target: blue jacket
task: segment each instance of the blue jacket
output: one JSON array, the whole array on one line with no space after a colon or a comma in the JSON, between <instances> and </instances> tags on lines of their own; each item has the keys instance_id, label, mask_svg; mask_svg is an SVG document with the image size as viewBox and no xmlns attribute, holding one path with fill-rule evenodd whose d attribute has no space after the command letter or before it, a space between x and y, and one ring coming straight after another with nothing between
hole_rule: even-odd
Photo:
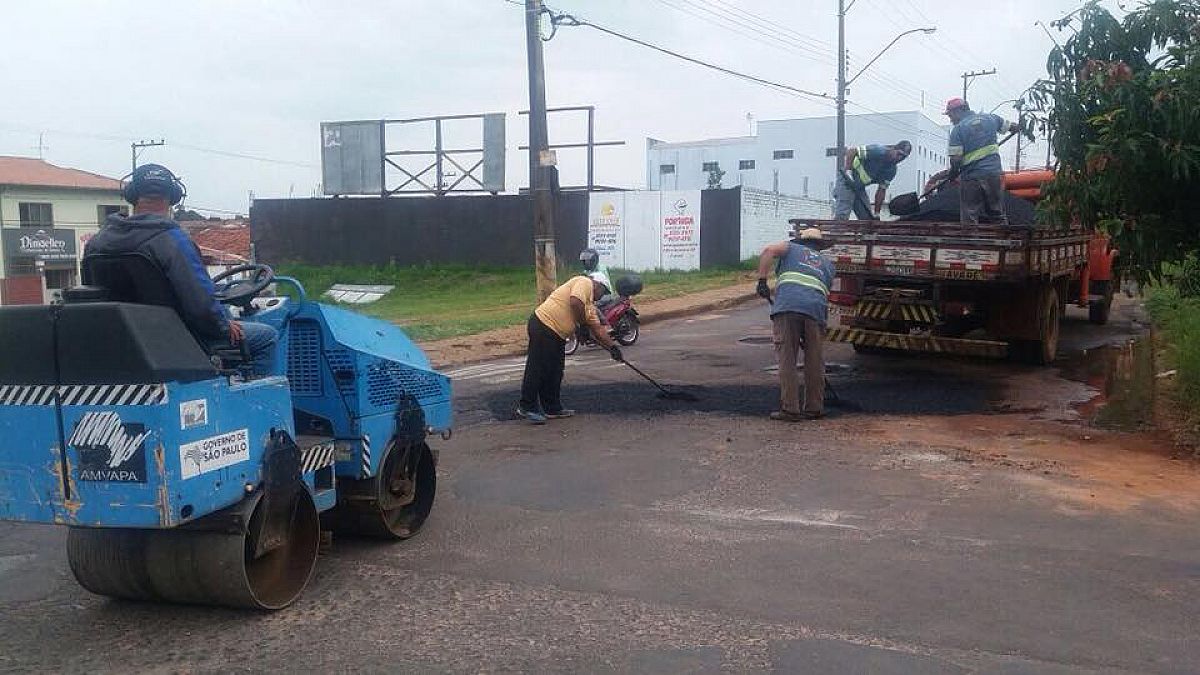
<instances>
[{"instance_id":1,"label":"blue jacket","mask_svg":"<svg viewBox=\"0 0 1200 675\"><path fill-rule=\"evenodd\" d=\"M962 169L959 177L966 179L981 178L1002 173L1002 165L997 142L997 134L1007 126L1007 122L997 115L986 113L972 113L956 124L952 129L949 140L949 156L962 156Z\"/></svg>"},{"instance_id":2,"label":"blue jacket","mask_svg":"<svg viewBox=\"0 0 1200 675\"><path fill-rule=\"evenodd\" d=\"M221 304L215 299L215 288L202 261L197 248L174 220L151 214L128 216L113 214L108 216L105 227L87 242L84 253L85 258L90 254L115 254L137 252L146 255L162 269L173 289L179 306L175 308L191 331L201 337L217 340L228 337L229 322Z\"/></svg>"},{"instance_id":3,"label":"blue jacket","mask_svg":"<svg viewBox=\"0 0 1200 675\"><path fill-rule=\"evenodd\" d=\"M855 182L864 187L873 184L886 188L895 177L897 172L897 163L889 158L887 146L875 144L858 147L855 158L852 163L853 168L851 174Z\"/></svg>"},{"instance_id":4,"label":"blue jacket","mask_svg":"<svg viewBox=\"0 0 1200 675\"><path fill-rule=\"evenodd\" d=\"M810 317L824 326L827 321L828 294L835 275L835 268L830 259L806 245L791 241L786 254L779 259L776 268L777 277L776 296L772 307L771 316L784 313L797 313Z\"/></svg>"}]
</instances>

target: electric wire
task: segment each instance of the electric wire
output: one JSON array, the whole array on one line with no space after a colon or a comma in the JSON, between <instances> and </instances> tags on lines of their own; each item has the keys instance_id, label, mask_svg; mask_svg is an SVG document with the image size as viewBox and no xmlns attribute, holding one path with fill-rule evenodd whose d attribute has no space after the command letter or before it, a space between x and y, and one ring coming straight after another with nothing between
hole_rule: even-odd
<instances>
[{"instance_id":1,"label":"electric wire","mask_svg":"<svg viewBox=\"0 0 1200 675\"><path fill-rule=\"evenodd\" d=\"M731 69L663 47L566 13L554 12L552 16L552 22L562 25L573 26L585 26L609 35L674 57L694 64L751 82L828 103L836 99L833 96L769 80Z\"/></svg>"},{"instance_id":2,"label":"electric wire","mask_svg":"<svg viewBox=\"0 0 1200 675\"><path fill-rule=\"evenodd\" d=\"M821 44L816 40L790 30L785 32L772 28L759 27L740 19L711 0L657 0L659 3L695 17L717 26L748 37L758 42L772 46L780 46L824 65L836 66L836 48L827 43ZM925 103L919 92L922 89L893 75L878 67L861 75L881 90L886 89L894 94L905 98L924 107ZM714 18L701 15L676 3L682 3L708 13ZM818 43L816 53L809 44L804 44L802 40ZM759 18L751 13L737 10L742 16ZM749 28L755 35L748 35L743 28ZM774 42L767 43L760 37L766 37ZM702 2L711 7L703 7L697 3ZM760 23L774 23L759 19ZM735 25L727 25L720 19ZM716 8L720 13L711 9Z\"/></svg>"}]
</instances>

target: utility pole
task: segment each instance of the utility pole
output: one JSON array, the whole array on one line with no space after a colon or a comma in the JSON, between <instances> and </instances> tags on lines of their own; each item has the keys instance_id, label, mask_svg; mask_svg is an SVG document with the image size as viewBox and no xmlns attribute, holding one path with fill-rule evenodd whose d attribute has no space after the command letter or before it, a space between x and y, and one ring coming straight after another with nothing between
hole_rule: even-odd
<instances>
[{"instance_id":1,"label":"utility pole","mask_svg":"<svg viewBox=\"0 0 1200 675\"><path fill-rule=\"evenodd\" d=\"M532 198L536 280L539 301L545 300L557 286L554 217L554 196L551 190L550 172L553 164L553 156L549 148L545 91L545 80L542 41L539 28L539 20L543 10L541 0L525 0L526 35L530 107L529 128L530 193Z\"/></svg>"},{"instance_id":2,"label":"utility pole","mask_svg":"<svg viewBox=\"0 0 1200 675\"><path fill-rule=\"evenodd\" d=\"M38 158L44 161L44 156L45 150L49 150L49 146L45 145L44 140L44 132L39 133L38 144L36 148L38 152Z\"/></svg>"},{"instance_id":3,"label":"utility pole","mask_svg":"<svg viewBox=\"0 0 1200 675\"><path fill-rule=\"evenodd\" d=\"M967 72L962 74L963 84L963 92L962 97L964 101L967 100L967 94L969 85L975 78L983 76L995 75L997 71L995 68L987 71L979 71Z\"/></svg>"},{"instance_id":4,"label":"utility pole","mask_svg":"<svg viewBox=\"0 0 1200 675\"><path fill-rule=\"evenodd\" d=\"M845 17L846 11L845 0L838 0L838 64L837 111L837 135L836 172L839 177L844 166L845 146L846 61L845 42Z\"/></svg>"},{"instance_id":5,"label":"utility pole","mask_svg":"<svg viewBox=\"0 0 1200 675\"><path fill-rule=\"evenodd\" d=\"M165 140L161 139L157 141L148 141L142 140L131 143L131 171L136 170L139 150L143 148L161 146L165 145Z\"/></svg>"}]
</instances>

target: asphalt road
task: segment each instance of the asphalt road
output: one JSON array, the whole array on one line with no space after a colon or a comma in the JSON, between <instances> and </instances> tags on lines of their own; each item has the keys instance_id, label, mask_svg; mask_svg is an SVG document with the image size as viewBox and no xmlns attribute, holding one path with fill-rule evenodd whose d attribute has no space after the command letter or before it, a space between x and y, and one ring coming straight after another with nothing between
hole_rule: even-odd
<instances>
[{"instance_id":1,"label":"asphalt road","mask_svg":"<svg viewBox=\"0 0 1200 675\"><path fill-rule=\"evenodd\" d=\"M440 443L439 499L423 534L399 545L337 539L297 606L274 614L118 602L92 596L75 586L65 560L62 529L0 524L0 671L467 671L935 673L1197 672L1200 668L1200 543L1195 524L1200 505L1200 473L1192 463L1172 459L1154 435L1088 427L1104 396L1085 381L1110 387L1115 375L1091 361L1098 354L1129 371L1122 349L1101 347L1137 332L1127 310L1107 329L1094 330L1076 316L1065 325L1064 363L1047 369L929 357L858 356L843 345L829 348L830 381L840 401L825 420L788 426L765 419L777 399L765 311L757 306L653 325L626 354L647 371L700 397L696 403L661 400L649 385L596 349L569 358L564 396L580 415L538 428L510 419L520 375L519 359L456 369L457 427L453 440Z\"/></svg>"}]
</instances>

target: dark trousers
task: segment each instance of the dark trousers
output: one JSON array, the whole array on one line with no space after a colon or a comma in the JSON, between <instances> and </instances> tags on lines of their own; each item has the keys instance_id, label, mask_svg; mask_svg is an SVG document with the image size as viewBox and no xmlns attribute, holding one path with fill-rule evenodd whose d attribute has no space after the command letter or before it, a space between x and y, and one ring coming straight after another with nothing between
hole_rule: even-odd
<instances>
[{"instance_id":1,"label":"dark trousers","mask_svg":"<svg viewBox=\"0 0 1200 675\"><path fill-rule=\"evenodd\" d=\"M968 224L990 223L1008 225L1005 211L1003 182L1000 174L977 178L960 180L960 217L962 222Z\"/></svg>"},{"instance_id":2,"label":"dark trousers","mask_svg":"<svg viewBox=\"0 0 1200 675\"><path fill-rule=\"evenodd\" d=\"M560 396L565 360L565 341L533 314L527 323L528 349L521 391L520 407L526 411L539 411L547 413L557 413L563 409Z\"/></svg>"}]
</instances>

